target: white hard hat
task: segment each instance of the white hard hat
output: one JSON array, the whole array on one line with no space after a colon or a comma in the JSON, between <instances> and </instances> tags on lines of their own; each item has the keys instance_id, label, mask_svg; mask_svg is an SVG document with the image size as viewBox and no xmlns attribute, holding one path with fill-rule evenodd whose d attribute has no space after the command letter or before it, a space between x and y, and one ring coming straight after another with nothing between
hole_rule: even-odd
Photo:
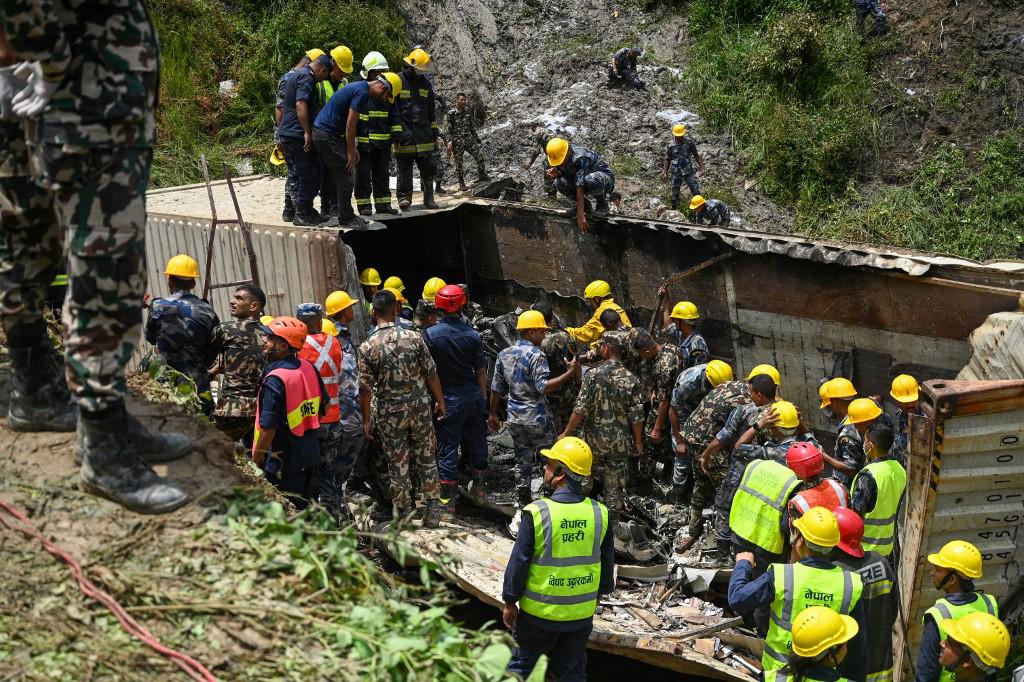
<instances>
[{"instance_id":1,"label":"white hard hat","mask_svg":"<svg viewBox=\"0 0 1024 682\"><path fill-rule=\"evenodd\" d=\"M379 52L375 51L371 51L362 59L362 69L360 74L365 80L368 76L369 71L376 70L390 70L389 64L384 56Z\"/></svg>"}]
</instances>

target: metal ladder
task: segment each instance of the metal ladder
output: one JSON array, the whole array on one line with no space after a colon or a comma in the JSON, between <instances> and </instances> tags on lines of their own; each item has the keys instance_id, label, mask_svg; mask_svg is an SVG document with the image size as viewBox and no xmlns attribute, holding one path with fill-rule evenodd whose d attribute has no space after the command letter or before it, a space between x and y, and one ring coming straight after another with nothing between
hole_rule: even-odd
<instances>
[{"instance_id":1,"label":"metal ladder","mask_svg":"<svg viewBox=\"0 0 1024 682\"><path fill-rule=\"evenodd\" d=\"M236 215L235 219L219 219L209 175L208 163L204 154L200 158L205 183L209 199L212 217L207 251L203 293L202 298L207 299L210 291L214 289L233 287L245 284L260 286L257 262L252 243L250 225L243 220L240 208L227 165L224 166L224 176ZM222 225L238 224L242 236L243 248L248 258L251 278L222 283L211 283L212 265L217 228Z\"/></svg>"}]
</instances>

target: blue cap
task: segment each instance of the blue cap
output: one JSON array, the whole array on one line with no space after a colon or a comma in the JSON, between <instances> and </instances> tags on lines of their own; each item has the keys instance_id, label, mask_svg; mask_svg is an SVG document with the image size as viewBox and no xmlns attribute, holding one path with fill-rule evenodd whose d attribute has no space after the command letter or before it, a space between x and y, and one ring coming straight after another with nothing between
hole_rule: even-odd
<instances>
[{"instance_id":1,"label":"blue cap","mask_svg":"<svg viewBox=\"0 0 1024 682\"><path fill-rule=\"evenodd\" d=\"M319 57L316 61L320 64L329 69L333 69L335 63L332 57L326 54Z\"/></svg>"},{"instance_id":2,"label":"blue cap","mask_svg":"<svg viewBox=\"0 0 1024 682\"><path fill-rule=\"evenodd\" d=\"M310 302L299 304L296 309L296 317L315 315L324 315L325 311L322 305L317 303Z\"/></svg>"}]
</instances>

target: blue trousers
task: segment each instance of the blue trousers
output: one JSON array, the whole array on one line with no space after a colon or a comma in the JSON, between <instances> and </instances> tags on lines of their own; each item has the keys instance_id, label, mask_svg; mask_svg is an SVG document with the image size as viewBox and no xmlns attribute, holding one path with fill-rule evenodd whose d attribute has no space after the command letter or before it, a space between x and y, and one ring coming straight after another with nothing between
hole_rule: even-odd
<instances>
[{"instance_id":1,"label":"blue trousers","mask_svg":"<svg viewBox=\"0 0 1024 682\"><path fill-rule=\"evenodd\" d=\"M446 418L437 423L437 464L440 481L458 481L459 447L467 458L474 469L482 470L488 468L487 447L487 412L485 400L481 397L470 399L445 395L447 414Z\"/></svg>"},{"instance_id":2,"label":"blue trousers","mask_svg":"<svg viewBox=\"0 0 1024 682\"><path fill-rule=\"evenodd\" d=\"M288 180L286 184L286 191L290 191L295 207L312 207L313 200L319 190L320 184L320 163L314 151L304 152L304 142L302 138L282 138L281 141L288 170Z\"/></svg>"},{"instance_id":3,"label":"blue trousers","mask_svg":"<svg viewBox=\"0 0 1024 682\"><path fill-rule=\"evenodd\" d=\"M525 679L530 675L540 656L546 653L549 663L549 672L560 682L581 682L587 680L587 656L586 645L593 628L592 623L582 628L568 631L552 631L540 627L521 614L514 634L516 646L507 669Z\"/></svg>"}]
</instances>

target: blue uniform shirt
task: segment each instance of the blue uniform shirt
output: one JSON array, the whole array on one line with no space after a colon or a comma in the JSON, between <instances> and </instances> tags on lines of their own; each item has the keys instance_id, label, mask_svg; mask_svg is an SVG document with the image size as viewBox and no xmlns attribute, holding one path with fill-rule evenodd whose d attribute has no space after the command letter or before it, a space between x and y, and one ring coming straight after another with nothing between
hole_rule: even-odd
<instances>
[{"instance_id":1,"label":"blue uniform shirt","mask_svg":"<svg viewBox=\"0 0 1024 682\"><path fill-rule=\"evenodd\" d=\"M301 362L296 355L281 360L269 362L266 366L261 377L259 394L260 412L260 427L277 429L271 445L271 453L279 455L287 467L304 470L317 464L320 458L320 448L316 429L307 431L300 437L293 436L288 426L284 383L280 378L266 375L277 368L297 369ZM325 411L328 398L322 380L317 372L321 396L321 416ZM263 466L267 467L270 461L269 456Z\"/></svg>"},{"instance_id":2,"label":"blue uniform shirt","mask_svg":"<svg viewBox=\"0 0 1024 682\"><path fill-rule=\"evenodd\" d=\"M161 357L170 367L191 377L196 383L199 394L210 390L209 366L213 360L210 339L213 330L220 322L210 303L187 291L177 291L164 298L153 299L150 305L151 312L145 326L145 337L148 342L155 345Z\"/></svg>"},{"instance_id":3,"label":"blue uniform shirt","mask_svg":"<svg viewBox=\"0 0 1024 682\"><path fill-rule=\"evenodd\" d=\"M571 145L572 158L564 163L559 168L562 172L564 177L571 180L575 185L582 185L587 175L596 172L602 172L614 177L611 168L601 157L591 150L577 145Z\"/></svg>"},{"instance_id":4,"label":"blue uniform shirt","mask_svg":"<svg viewBox=\"0 0 1024 682\"><path fill-rule=\"evenodd\" d=\"M705 340L702 335L695 331L683 338L681 331L674 325L670 325L667 330L667 335L678 344L684 355L685 363L685 367L689 368L697 365L704 364L710 361L710 356L709 349Z\"/></svg>"},{"instance_id":5,"label":"blue uniform shirt","mask_svg":"<svg viewBox=\"0 0 1024 682\"><path fill-rule=\"evenodd\" d=\"M424 340L435 362L445 398L484 399L477 376L478 370L485 369L487 365L480 334L457 316L447 314L434 325L423 331Z\"/></svg>"},{"instance_id":6,"label":"blue uniform shirt","mask_svg":"<svg viewBox=\"0 0 1024 682\"><path fill-rule=\"evenodd\" d=\"M516 344L503 350L498 354L491 389L494 393L507 397L508 422L531 426L545 427L552 426L551 413L544 394L544 390L549 380L550 371L546 356L537 346L525 339L520 339Z\"/></svg>"},{"instance_id":7,"label":"blue uniform shirt","mask_svg":"<svg viewBox=\"0 0 1024 682\"><path fill-rule=\"evenodd\" d=\"M314 122L314 127L337 135L344 135L346 131L347 120L350 109L354 109L360 114L366 114L369 109L369 83L365 81L356 81L335 92L317 116Z\"/></svg>"},{"instance_id":8,"label":"blue uniform shirt","mask_svg":"<svg viewBox=\"0 0 1024 682\"><path fill-rule=\"evenodd\" d=\"M311 67L307 65L301 69L285 74L281 80L283 85L279 97L283 111L282 119L277 131L277 139L299 138L304 138L304 131L297 115L296 108L296 101L304 101L308 104L311 117L315 111L317 103L316 82Z\"/></svg>"},{"instance_id":9,"label":"blue uniform shirt","mask_svg":"<svg viewBox=\"0 0 1024 682\"><path fill-rule=\"evenodd\" d=\"M362 418L361 405L359 397L359 384L357 362L357 349L352 341L351 334L347 326L336 323L338 331L337 337L342 347L342 359L339 378L339 395L341 420L343 431L362 433Z\"/></svg>"}]
</instances>

